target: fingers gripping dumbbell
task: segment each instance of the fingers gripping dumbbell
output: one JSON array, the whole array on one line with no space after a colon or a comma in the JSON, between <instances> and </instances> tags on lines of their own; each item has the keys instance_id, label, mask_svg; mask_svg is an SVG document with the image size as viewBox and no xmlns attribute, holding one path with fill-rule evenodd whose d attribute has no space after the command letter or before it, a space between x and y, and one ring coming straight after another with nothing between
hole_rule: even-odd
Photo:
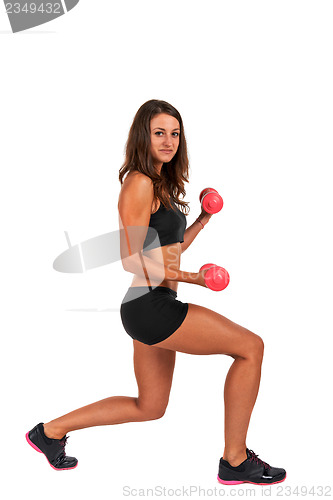
<instances>
[{"instance_id":1,"label":"fingers gripping dumbbell","mask_svg":"<svg viewBox=\"0 0 333 500\"><path fill-rule=\"evenodd\" d=\"M202 209L206 212L210 214L214 214L218 212L222 209L223 205L223 199L215 189L211 188L206 188L202 190L199 196L199 199L201 203Z\"/></svg>"},{"instance_id":2,"label":"fingers gripping dumbbell","mask_svg":"<svg viewBox=\"0 0 333 500\"><path fill-rule=\"evenodd\" d=\"M209 263L202 266L199 271L200 272L205 269L208 269L204 277L205 283L207 287L215 291L220 291L225 289L228 285L230 281L230 277L228 272L222 267L218 266L214 264Z\"/></svg>"}]
</instances>

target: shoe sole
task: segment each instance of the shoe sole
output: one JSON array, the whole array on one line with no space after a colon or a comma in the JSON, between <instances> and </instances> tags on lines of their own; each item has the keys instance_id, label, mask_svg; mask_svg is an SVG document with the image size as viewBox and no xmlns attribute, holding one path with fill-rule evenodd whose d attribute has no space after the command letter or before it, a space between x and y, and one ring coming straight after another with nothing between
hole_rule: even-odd
<instances>
[{"instance_id":1,"label":"shoe sole","mask_svg":"<svg viewBox=\"0 0 333 500\"><path fill-rule=\"evenodd\" d=\"M25 436L27 441L33 449L34 449L38 452L43 454L47 460L49 464L53 469L58 471L67 470L71 470L77 467L78 463L73 467L63 468L56 468L51 464L47 458L47 456L31 441L29 437L29 431L28 431Z\"/></svg>"},{"instance_id":2,"label":"shoe sole","mask_svg":"<svg viewBox=\"0 0 333 500\"><path fill-rule=\"evenodd\" d=\"M268 483L256 483L248 481L230 481L222 480L217 474L217 478L220 483L226 485L235 485L239 484L246 483L257 485L263 485L267 486L273 484L281 483L282 482L286 479L287 475L282 479L281 480Z\"/></svg>"}]
</instances>

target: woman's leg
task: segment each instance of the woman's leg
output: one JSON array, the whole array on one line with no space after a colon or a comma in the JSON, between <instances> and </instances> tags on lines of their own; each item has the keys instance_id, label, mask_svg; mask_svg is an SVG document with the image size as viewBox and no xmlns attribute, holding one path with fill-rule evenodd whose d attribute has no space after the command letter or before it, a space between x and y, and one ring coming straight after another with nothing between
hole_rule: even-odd
<instances>
[{"instance_id":1,"label":"woman's leg","mask_svg":"<svg viewBox=\"0 0 333 500\"><path fill-rule=\"evenodd\" d=\"M201 306L189 303L189 309L184 321L174 334L165 340L154 345L165 349L169 349L186 353L203 355L208 354L226 354L234 358L226 378L224 392L225 414L225 444L223 456L231 465L236 466L246 459L246 437L251 414L257 397L260 381L264 345L261 337L233 322L216 312Z\"/></svg>"},{"instance_id":2,"label":"woman's leg","mask_svg":"<svg viewBox=\"0 0 333 500\"><path fill-rule=\"evenodd\" d=\"M44 431L47 437L58 439L62 438L67 432L93 426L118 424L127 422L151 420L161 418L164 414L168 403L174 371L176 352L149 346L134 340L133 344L134 348L134 367L138 388L138 397L113 396L96 402L75 410L49 422L44 424Z\"/></svg>"}]
</instances>

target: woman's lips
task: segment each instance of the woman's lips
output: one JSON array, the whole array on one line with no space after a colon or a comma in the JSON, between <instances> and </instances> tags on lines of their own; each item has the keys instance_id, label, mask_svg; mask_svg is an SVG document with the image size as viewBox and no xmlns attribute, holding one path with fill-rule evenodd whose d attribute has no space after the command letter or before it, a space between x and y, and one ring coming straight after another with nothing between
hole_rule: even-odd
<instances>
[{"instance_id":1,"label":"woman's lips","mask_svg":"<svg viewBox=\"0 0 333 500\"><path fill-rule=\"evenodd\" d=\"M162 152L169 154L173 151L170 150L159 150Z\"/></svg>"}]
</instances>

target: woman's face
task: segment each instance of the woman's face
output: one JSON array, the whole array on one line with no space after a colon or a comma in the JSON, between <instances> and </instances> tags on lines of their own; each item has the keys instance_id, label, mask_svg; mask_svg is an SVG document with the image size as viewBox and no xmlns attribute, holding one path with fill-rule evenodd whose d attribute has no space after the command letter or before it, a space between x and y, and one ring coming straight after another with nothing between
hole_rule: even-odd
<instances>
[{"instance_id":1,"label":"woman's face","mask_svg":"<svg viewBox=\"0 0 333 500\"><path fill-rule=\"evenodd\" d=\"M150 123L151 139L151 152L154 164L156 167L161 168L163 163L167 163L173 158L177 151L179 144L180 125L177 119L174 117L164 113L160 113L152 118Z\"/></svg>"}]
</instances>

